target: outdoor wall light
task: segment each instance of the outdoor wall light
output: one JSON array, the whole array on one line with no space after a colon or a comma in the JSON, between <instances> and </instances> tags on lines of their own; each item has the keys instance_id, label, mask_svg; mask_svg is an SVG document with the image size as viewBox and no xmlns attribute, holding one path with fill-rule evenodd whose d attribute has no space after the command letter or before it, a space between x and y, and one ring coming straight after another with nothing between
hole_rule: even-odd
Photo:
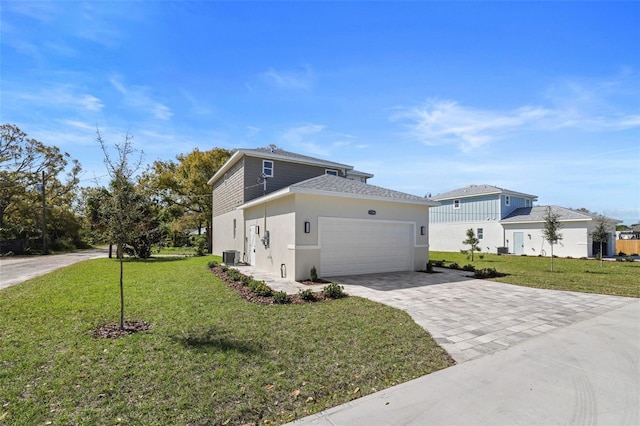
<instances>
[{"instance_id":1,"label":"outdoor wall light","mask_svg":"<svg viewBox=\"0 0 640 426\"><path fill-rule=\"evenodd\" d=\"M426 235L426 226L421 226L420 229L420 234L422 235Z\"/></svg>"},{"instance_id":2,"label":"outdoor wall light","mask_svg":"<svg viewBox=\"0 0 640 426\"><path fill-rule=\"evenodd\" d=\"M306 233L310 233L310 223L309 221L305 221L304 224L304 232Z\"/></svg>"}]
</instances>

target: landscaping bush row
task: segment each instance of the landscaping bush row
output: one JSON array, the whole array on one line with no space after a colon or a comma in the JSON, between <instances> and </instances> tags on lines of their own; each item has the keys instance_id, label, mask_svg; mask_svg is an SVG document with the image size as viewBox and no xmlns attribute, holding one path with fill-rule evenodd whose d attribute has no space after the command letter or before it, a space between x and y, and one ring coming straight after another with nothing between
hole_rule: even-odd
<instances>
[{"instance_id":1,"label":"landscaping bush row","mask_svg":"<svg viewBox=\"0 0 640 426\"><path fill-rule=\"evenodd\" d=\"M344 288L336 283L331 283L324 287L321 292L314 292L310 289L300 290L297 295L290 295L283 291L274 292L264 281L255 280L252 276L248 276L241 273L238 269L230 268L226 265L220 264L216 261L209 261L208 268L217 276L239 292L245 299L256 303L267 304L282 304L312 302L330 299L338 299L348 296L344 292Z\"/></svg>"},{"instance_id":2,"label":"landscaping bush row","mask_svg":"<svg viewBox=\"0 0 640 426\"><path fill-rule=\"evenodd\" d=\"M484 268L476 269L474 265L470 264L467 264L461 267L456 262L452 262L447 265L445 260L437 260L433 261L429 261L427 265L427 271L431 270L433 266L439 267L443 267L451 269L461 270L474 273L474 278L479 278L481 279L498 277L502 275L496 269L492 268Z\"/></svg>"}]
</instances>

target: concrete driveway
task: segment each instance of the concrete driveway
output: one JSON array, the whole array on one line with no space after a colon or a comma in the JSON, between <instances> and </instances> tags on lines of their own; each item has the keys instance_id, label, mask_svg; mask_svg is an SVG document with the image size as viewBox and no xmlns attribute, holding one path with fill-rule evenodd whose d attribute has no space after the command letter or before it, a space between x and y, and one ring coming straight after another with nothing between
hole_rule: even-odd
<instances>
[{"instance_id":1,"label":"concrete driveway","mask_svg":"<svg viewBox=\"0 0 640 426\"><path fill-rule=\"evenodd\" d=\"M43 275L54 270L85 260L108 256L108 249L104 248L85 250L73 253L68 253L56 255L25 257L6 257L0 258L0 290L7 287L20 283L37 276Z\"/></svg>"}]
</instances>

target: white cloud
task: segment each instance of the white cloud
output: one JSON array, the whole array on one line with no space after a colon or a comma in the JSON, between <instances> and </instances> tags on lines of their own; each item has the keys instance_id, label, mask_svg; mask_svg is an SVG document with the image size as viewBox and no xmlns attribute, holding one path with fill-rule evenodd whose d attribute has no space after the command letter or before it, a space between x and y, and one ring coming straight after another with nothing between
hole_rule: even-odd
<instances>
[{"instance_id":1,"label":"white cloud","mask_svg":"<svg viewBox=\"0 0 640 426\"><path fill-rule=\"evenodd\" d=\"M292 90L307 89L311 88L313 84L314 76L309 67L305 67L303 71L293 71L277 70L271 67L260 75L261 79L265 81L269 84L280 89L287 89Z\"/></svg>"},{"instance_id":2,"label":"white cloud","mask_svg":"<svg viewBox=\"0 0 640 426\"><path fill-rule=\"evenodd\" d=\"M511 111L497 111L477 109L463 106L452 100L429 100L422 106L410 108L398 108L396 113L391 116L392 121L405 123L409 135L427 145L435 146L437 145L456 144L464 151L468 151L500 138L514 129L527 125L548 115L551 112L543 108L533 107L524 107Z\"/></svg>"},{"instance_id":3,"label":"white cloud","mask_svg":"<svg viewBox=\"0 0 640 426\"><path fill-rule=\"evenodd\" d=\"M104 105L99 97L86 93L82 93L82 90L69 84L50 84L47 88L40 91L32 91L25 88L21 91L8 91L3 93L4 99L12 99L18 103L23 102L32 103L40 107L54 107L59 110L65 108L77 110L96 111L101 111Z\"/></svg>"},{"instance_id":4,"label":"white cloud","mask_svg":"<svg viewBox=\"0 0 640 426\"><path fill-rule=\"evenodd\" d=\"M286 129L279 137L279 141L290 147L289 149L299 152L314 155L327 157L337 150L343 150L352 145L352 141L356 139L354 136L329 130L325 125L308 123Z\"/></svg>"},{"instance_id":5,"label":"white cloud","mask_svg":"<svg viewBox=\"0 0 640 426\"><path fill-rule=\"evenodd\" d=\"M110 84L120 93L123 95L125 104L142 111L150 113L157 119L166 121L171 119L173 113L170 108L162 103L155 100L149 95L150 89L143 86L137 86L127 87L119 76L114 76L109 79Z\"/></svg>"}]
</instances>

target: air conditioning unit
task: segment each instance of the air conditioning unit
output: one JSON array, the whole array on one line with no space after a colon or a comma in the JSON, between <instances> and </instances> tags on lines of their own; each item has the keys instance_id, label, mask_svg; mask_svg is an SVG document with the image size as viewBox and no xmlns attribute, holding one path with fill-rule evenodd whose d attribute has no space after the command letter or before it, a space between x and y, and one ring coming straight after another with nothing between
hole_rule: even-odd
<instances>
[{"instance_id":1,"label":"air conditioning unit","mask_svg":"<svg viewBox=\"0 0 640 426\"><path fill-rule=\"evenodd\" d=\"M227 265L236 265L239 261L239 252L238 252L234 250L226 250L224 251L223 252L223 263Z\"/></svg>"}]
</instances>

